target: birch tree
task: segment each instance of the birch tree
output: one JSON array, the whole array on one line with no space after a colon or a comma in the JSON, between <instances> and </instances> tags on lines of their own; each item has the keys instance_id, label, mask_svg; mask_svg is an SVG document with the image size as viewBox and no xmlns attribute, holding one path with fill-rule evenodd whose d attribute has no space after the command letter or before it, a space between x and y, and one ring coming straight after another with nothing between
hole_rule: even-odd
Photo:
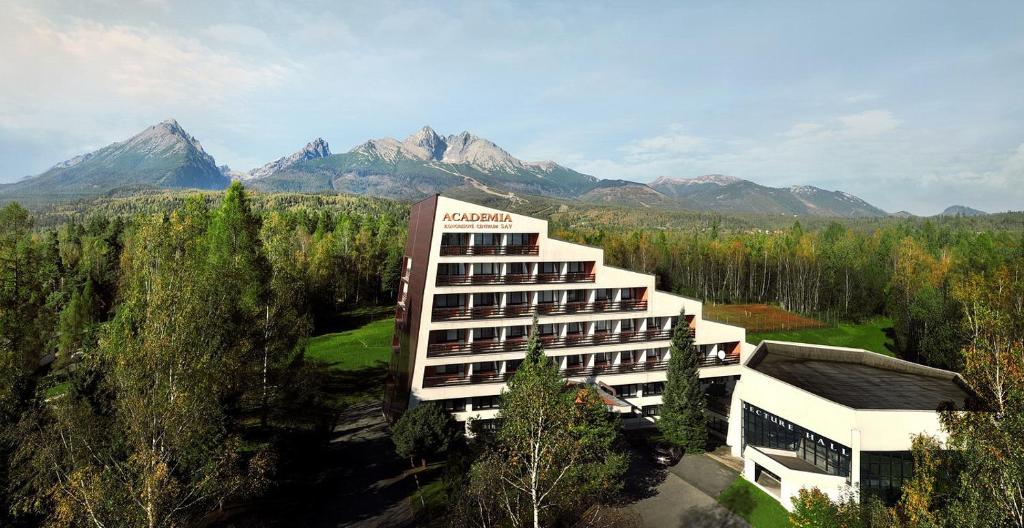
<instances>
[{"instance_id":1,"label":"birch tree","mask_svg":"<svg viewBox=\"0 0 1024 528\"><path fill-rule=\"evenodd\" d=\"M624 456L611 450L617 436L616 424L609 418L607 408L594 389L565 384L552 360L544 355L534 324L527 355L501 396L500 425L493 445L473 467L472 474L476 487L480 489L483 480L491 482L494 507L504 510L507 523L513 526L532 526L536 528L552 524L561 517L578 511L585 505L603 499L616 488L625 469Z\"/></svg>"}]
</instances>

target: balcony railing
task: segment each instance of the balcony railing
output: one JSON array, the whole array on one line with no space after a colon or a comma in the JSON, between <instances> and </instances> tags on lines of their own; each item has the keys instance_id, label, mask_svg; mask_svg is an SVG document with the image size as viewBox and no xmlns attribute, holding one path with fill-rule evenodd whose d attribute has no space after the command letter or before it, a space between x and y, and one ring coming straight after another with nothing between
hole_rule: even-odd
<instances>
[{"instance_id":1,"label":"balcony railing","mask_svg":"<svg viewBox=\"0 0 1024 528\"><path fill-rule=\"evenodd\" d=\"M700 367L705 367L724 366L728 365L739 364L740 360L740 356L737 353L733 355L726 355L724 359L721 359L717 357L701 357L697 365Z\"/></svg>"},{"instance_id":2,"label":"balcony railing","mask_svg":"<svg viewBox=\"0 0 1024 528\"><path fill-rule=\"evenodd\" d=\"M624 343L640 343L644 342L670 339L672 335L672 330L652 330L646 331L611 333L598 333L587 335L571 335L564 337L542 336L541 340L545 349L577 347ZM436 357L526 351L527 339L523 337L503 341L493 340L468 342L440 343L432 343L428 345L427 357Z\"/></svg>"},{"instance_id":3,"label":"balcony railing","mask_svg":"<svg viewBox=\"0 0 1024 528\"><path fill-rule=\"evenodd\" d=\"M588 377L598 375L607 375L666 370L668 361L650 361L644 362L615 365L608 364L604 365L598 365L588 368L580 368L570 367L559 371L563 377ZM458 374L425 376L423 386L428 387L489 383L501 383L505 382L514 375L514 371L501 374L495 371L470 375Z\"/></svg>"},{"instance_id":4,"label":"balcony railing","mask_svg":"<svg viewBox=\"0 0 1024 528\"><path fill-rule=\"evenodd\" d=\"M647 300L625 300L623 301L609 301L557 303L541 303L534 305L524 304L500 306L452 307L434 308L432 312L432 321L471 319L519 317L534 315L556 315L579 314L624 311L643 311L647 309Z\"/></svg>"},{"instance_id":5,"label":"balcony railing","mask_svg":"<svg viewBox=\"0 0 1024 528\"><path fill-rule=\"evenodd\" d=\"M566 274L552 273L540 273L535 275L527 274L508 274L504 275L492 274L462 275L437 275L436 286L457 285L503 284L540 284L563 283L594 282L596 274L590 273L575 272Z\"/></svg>"},{"instance_id":6,"label":"balcony railing","mask_svg":"<svg viewBox=\"0 0 1024 528\"><path fill-rule=\"evenodd\" d=\"M535 245L442 245L439 253L443 256L457 256L462 255L471 256L486 255L490 256L497 255L516 255L537 256L539 253L539 246Z\"/></svg>"}]
</instances>

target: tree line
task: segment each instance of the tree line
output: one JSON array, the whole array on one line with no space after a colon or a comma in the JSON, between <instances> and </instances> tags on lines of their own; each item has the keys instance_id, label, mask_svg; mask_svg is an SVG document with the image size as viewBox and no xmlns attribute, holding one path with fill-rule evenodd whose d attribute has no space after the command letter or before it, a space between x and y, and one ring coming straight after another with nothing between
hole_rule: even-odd
<instances>
[{"instance_id":1,"label":"tree line","mask_svg":"<svg viewBox=\"0 0 1024 528\"><path fill-rule=\"evenodd\" d=\"M301 422L317 399L324 373L303 358L301 343L320 324L352 306L393 302L405 232L402 207L380 209L378 202L353 202L348 209L304 207L261 209L237 183L215 201L199 195L184 199L169 211L131 216L98 213L54 227L37 227L28 211L13 203L0 210L0 526L185 526L200 523L226 504L260 495L273 483L279 450L292 429L330 427L330 423Z\"/></svg>"}]
</instances>

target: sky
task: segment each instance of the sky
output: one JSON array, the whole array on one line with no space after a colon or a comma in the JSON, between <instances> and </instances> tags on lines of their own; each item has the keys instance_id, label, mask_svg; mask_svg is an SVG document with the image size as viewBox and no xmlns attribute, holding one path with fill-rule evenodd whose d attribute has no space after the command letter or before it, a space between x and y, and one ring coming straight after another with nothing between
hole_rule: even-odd
<instances>
[{"instance_id":1,"label":"sky","mask_svg":"<svg viewBox=\"0 0 1024 528\"><path fill-rule=\"evenodd\" d=\"M598 2L285 2L80 0L72 2L0 0L0 183L39 173L60 161L128 137L164 119L175 117L221 163L245 171L297 150L318 136L339 153L373 137L404 137L427 124L444 135L467 131L488 138L522 160L550 160L594 176L648 182L656 178L726 174L772 186L811 185L850 192L885 210L933 214L954 203L991 211L1024 210L1024 2Z\"/></svg>"}]
</instances>

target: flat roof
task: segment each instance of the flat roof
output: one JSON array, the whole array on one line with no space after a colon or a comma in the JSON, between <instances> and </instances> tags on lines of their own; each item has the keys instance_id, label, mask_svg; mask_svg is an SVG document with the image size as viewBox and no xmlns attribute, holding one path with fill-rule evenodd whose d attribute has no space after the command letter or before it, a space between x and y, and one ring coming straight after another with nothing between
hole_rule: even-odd
<instances>
[{"instance_id":1,"label":"flat roof","mask_svg":"<svg viewBox=\"0 0 1024 528\"><path fill-rule=\"evenodd\" d=\"M763 341L747 361L745 366L829 400L855 409L876 410L922 410L935 411L950 404L962 410L973 394L957 373L929 367L864 350L775 341Z\"/></svg>"}]
</instances>

